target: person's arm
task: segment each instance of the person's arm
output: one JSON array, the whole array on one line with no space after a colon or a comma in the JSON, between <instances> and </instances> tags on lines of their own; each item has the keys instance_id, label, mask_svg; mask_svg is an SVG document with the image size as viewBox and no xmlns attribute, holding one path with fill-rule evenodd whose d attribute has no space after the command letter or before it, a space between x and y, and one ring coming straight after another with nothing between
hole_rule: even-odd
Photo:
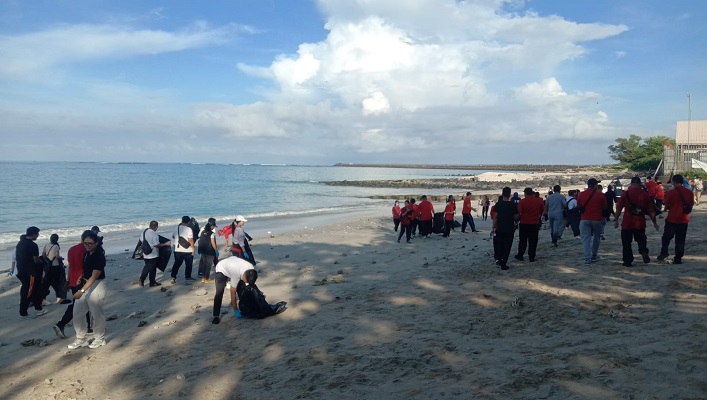
<instances>
[{"instance_id":1,"label":"person's arm","mask_svg":"<svg viewBox=\"0 0 707 400\"><path fill-rule=\"evenodd\" d=\"M11 266L11 268L7 276L14 275L16 266L16 262L14 261L12 261Z\"/></svg>"},{"instance_id":2,"label":"person's arm","mask_svg":"<svg viewBox=\"0 0 707 400\"><path fill-rule=\"evenodd\" d=\"M232 283L230 289L231 299L231 303L234 310L238 310L238 302L237 291L236 287Z\"/></svg>"},{"instance_id":3,"label":"person's arm","mask_svg":"<svg viewBox=\"0 0 707 400\"><path fill-rule=\"evenodd\" d=\"M188 237L187 239L190 244L190 246L192 250L192 255L194 255L196 251L196 248L193 237Z\"/></svg>"},{"instance_id":4,"label":"person's arm","mask_svg":"<svg viewBox=\"0 0 707 400\"><path fill-rule=\"evenodd\" d=\"M217 258L219 254L218 250L218 247L216 241L216 239L213 234L211 237L211 244L213 248L216 253Z\"/></svg>"},{"instance_id":5,"label":"person's arm","mask_svg":"<svg viewBox=\"0 0 707 400\"><path fill-rule=\"evenodd\" d=\"M73 295L73 299L76 300L80 299L84 293L85 292L91 287L101 274L101 270L96 270L94 269L91 276L86 282L82 288L82 289L78 291Z\"/></svg>"}]
</instances>

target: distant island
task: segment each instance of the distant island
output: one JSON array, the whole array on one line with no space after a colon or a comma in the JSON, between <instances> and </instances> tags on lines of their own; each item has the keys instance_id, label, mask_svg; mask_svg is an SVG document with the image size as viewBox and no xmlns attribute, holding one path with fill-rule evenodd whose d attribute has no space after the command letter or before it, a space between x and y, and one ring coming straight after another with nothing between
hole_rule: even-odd
<instances>
[{"instance_id":1,"label":"distant island","mask_svg":"<svg viewBox=\"0 0 707 400\"><path fill-rule=\"evenodd\" d=\"M573 170L603 168L607 167L597 165L593 166L583 165L563 165L551 164L547 165L531 164L468 164L464 165L444 164L370 164L348 163L336 163L334 167L366 167L389 168L426 169L445 169L468 170L508 171L525 171L548 172L557 172L569 170Z\"/></svg>"}]
</instances>

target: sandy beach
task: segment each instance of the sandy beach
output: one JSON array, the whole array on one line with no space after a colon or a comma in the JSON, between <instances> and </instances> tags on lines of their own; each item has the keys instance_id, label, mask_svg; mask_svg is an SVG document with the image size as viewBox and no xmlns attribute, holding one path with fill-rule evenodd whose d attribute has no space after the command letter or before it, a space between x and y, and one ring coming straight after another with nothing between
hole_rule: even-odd
<instances>
[{"instance_id":1,"label":"sandy beach","mask_svg":"<svg viewBox=\"0 0 707 400\"><path fill-rule=\"evenodd\" d=\"M0 330L0 399L143 399L147 398L224 399L694 399L707 397L707 256L704 205L693 212L682 266L656 262L622 268L619 230L608 224L600 250L602 260L588 269L581 267L581 244L567 234L556 249L550 246L549 230L541 231L536 264L513 260L508 272L494 266L489 236L490 222L475 218L481 233L461 235L458 228L448 240L440 236L398 245L386 207L378 216L353 217L345 222L256 239L253 243L260 274L258 284L270 302L288 301L288 311L264 320L235 319L227 305L221 325L210 324L214 284L184 284L182 271L176 285L170 285L168 275L157 274L164 286L152 289L135 285L143 264L123 254L110 256L106 273L110 290L107 300L107 345L97 349L67 350L73 338L57 339L52 329L66 306L50 305L48 314L28 321L18 321L19 281L13 277L0 277L0 316L5 322ZM649 248L654 261L659 249L660 232L649 229ZM21 345L31 338L36 345Z\"/></svg>"}]
</instances>

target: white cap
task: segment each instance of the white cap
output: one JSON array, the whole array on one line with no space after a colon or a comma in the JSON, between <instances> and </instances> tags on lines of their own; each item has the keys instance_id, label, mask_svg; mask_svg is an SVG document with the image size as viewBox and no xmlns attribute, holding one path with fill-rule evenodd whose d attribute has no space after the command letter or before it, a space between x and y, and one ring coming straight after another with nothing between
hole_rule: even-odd
<instances>
[{"instance_id":1,"label":"white cap","mask_svg":"<svg viewBox=\"0 0 707 400\"><path fill-rule=\"evenodd\" d=\"M245 217L241 215L237 215L235 219L236 222L247 222L247 219L243 218Z\"/></svg>"}]
</instances>

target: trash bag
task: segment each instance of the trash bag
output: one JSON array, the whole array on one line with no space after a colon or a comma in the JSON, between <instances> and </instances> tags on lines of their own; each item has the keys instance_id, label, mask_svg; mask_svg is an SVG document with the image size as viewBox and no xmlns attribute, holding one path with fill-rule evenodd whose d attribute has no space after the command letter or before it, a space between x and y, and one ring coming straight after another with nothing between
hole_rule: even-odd
<instances>
[{"instance_id":1,"label":"trash bag","mask_svg":"<svg viewBox=\"0 0 707 400\"><path fill-rule=\"evenodd\" d=\"M159 248L159 262L157 267L160 271L164 272L170 260L172 254L172 250L171 246L165 246ZM171 240L162 236L159 237L160 244L165 243Z\"/></svg>"}]
</instances>

